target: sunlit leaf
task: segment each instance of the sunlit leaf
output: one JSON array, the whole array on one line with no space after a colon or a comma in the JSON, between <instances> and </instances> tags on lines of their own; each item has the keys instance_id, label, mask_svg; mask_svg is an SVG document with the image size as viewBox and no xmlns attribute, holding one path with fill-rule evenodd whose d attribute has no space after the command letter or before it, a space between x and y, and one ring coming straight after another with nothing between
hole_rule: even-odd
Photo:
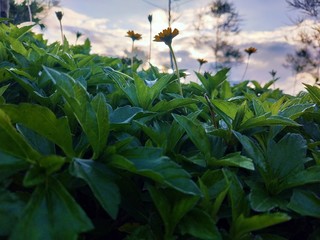
<instances>
[{"instance_id":1,"label":"sunlit leaf","mask_svg":"<svg viewBox=\"0 0 320 240\"><path fill-rule=\"evenodd\" d=\"M73 148L72 143L72 135L69 127L68 118L64 117L58 119L51 110L45 107L38 105L26 103L21 103L23 104L15 105L9 104L0 106L0 110L1 109L6 112L6 113L14 123L20 123L36 132L42 136L53 142L63 149L65 153L69 156L74 156Z\"/></svg>"},{"instance_id":2,"label":"sunlit leaf","mask_svg":"<svg viewBox=\"0 0 320 240\"><path fill-rule=\"evenodd\" d=\"M4 111L0 109L0 150L1 150L5 153L18 158L23 159L30 162L34 162L38 159L40 158L40 154L33 149L26 141L16 130L11 124L10 118L6 115Z\"/></svg>"}]
</instances>

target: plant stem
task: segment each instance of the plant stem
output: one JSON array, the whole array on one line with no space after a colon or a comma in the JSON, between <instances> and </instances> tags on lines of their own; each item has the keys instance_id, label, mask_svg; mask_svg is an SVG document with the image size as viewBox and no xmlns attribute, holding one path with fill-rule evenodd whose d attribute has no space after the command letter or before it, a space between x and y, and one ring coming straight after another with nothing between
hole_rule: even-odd
<instances>
[{"instance_id":1,"label":"plant stem","mask_svg":"<svg viewBox=\"0 0 320 240\"><path fill-rule=\"evenodd\" d=\"M131 58L131 69L133 73L133 61L134 47L134 41L132 41L132 45Z\"/></svg>"},{"instance_id":2,"label":"plant stem","mask_svg":"<svg viewBox=\"0 0 320 240\"><path fill-rule=\"evenodd\" d=\"M249 63L250 57L250 55L248 55L248 57L246 67L242 77L241 81L243 81L247 71Z\"/></svg>"},{"instance_id":3,"label":"plant stem","mask_svg":"<svg viewBox=\"0 0 320 240\"><path fill-rule=\"evenodd\" d=\"M152 38L152 23L150 23L150 36L149 51L149 64L151 60L151 52Z\"/></svg>"},{"instance_id":4,"label":"plant stem","mask_svg":"<svg viewBox=\"0 0 320 240\"><path fill-rule=\"evenodd\" d=\"M211 121L214 127L217 128L218 128L217 124L215 120L215 114L214 110L212 106L212 104L209 98L206 93L204 94L205 100L206 100L208 104L209 110L211 117Z\"/></svg>"},{"instance_id":5,"label":"plant stem","mask_svg":"<svg viewBox=\"0 0 320 240\"><path fill-rule=\"evenodd\" d=\"M174 63L177 76L177 80L178 82L180 95L183 96L183 94L180 80L180 76L178 67L175 55L172 47L170 43L168 46L169 46L170 52L172 56Z\"/></svg>"},{"instance_id":6,"label":"plant stem","mask_svg":"<svg viewBox=\"0 0 320 240\"><path fill-rule=\"evenodd\" d=\"M31 9L30 4L31 6L30 0L29 0L27 4L28 11L29 15L29 19L31 23L32 21L32 17L33 19Z\"/></svg>"},{"instance_id":7,"label":"plant stem","mask_svg":"<svg viewBox=\"0 0 320 240\"><path fill-rule=\"evenodd\" d=\"M62 43L63 45L64 41L64 36L62 24L61 20L59 20L60 28L61 35Z\"/></svg>"}]
</instances>

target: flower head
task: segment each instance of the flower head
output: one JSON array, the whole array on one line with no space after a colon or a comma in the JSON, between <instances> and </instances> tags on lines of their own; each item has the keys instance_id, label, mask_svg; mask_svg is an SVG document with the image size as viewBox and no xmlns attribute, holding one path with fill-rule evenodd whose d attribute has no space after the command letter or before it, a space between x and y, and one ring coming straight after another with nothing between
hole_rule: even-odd
<instances>
[{"instance_id":1,"label":"flower head","mask_svg":"<svg viewBox=\"0 0 320 240\"><path fill-rule=\"evenodd\" d=\"M154 36L154 41L159 42L164 42L167 46L171 45L172 41L172 39L178 35L179 34L179 30L175 28L172 32L172 30L169 26L168 28L163 30L162 32L158 33L158 35Z\"/></svg>"},{"instance_id":2,"label":"flower head","mask_svg":"<svg viewBox=\"0 0 320 240\"><path fill-rule=\"evenodd\" d=\"M153 17L152 14L149 14L148 16L148 20L151 25Z\"/></svg>"},{"instance_id":3,"label":"flower head","mask_svg":"<svg viewBox=\"0 0 320 240\"><path fill-rule=\"evenodd\" d=\"M59 11L55 12L55 13L59 21L61 21L63 16L63 13L60 11Z\"/></svg>"},{"instance_id":4,"label":"flower head","mask_svg":"<svg viewBox=\"0 0 320 240\"><path fill-rule=\"evenodd\" d=\"M200 65L202 65L208 62L207 60L203 59L199 59L201 58L197 59L197 61L198 61Z\"/></svg>"},{"instance_id":5,"label":"flower head","mask_svg":"<svg viewBox=\"0 0 320 240\"><path fill-rule=\"evenodd\" d=\"M272 70L269 72L272 77L274 78L276 76L277 72L278 71Z\"/></svg>"},{"instance_id":6,"label":"flower head","mask_svg":"<svg viewBox=\"0 0 320 240\"><path fill-rule=\"evenodd\" d=\"M254 53L257 52L257 49L253 47L250 47L244 50L247 54L248 53L249 56Z\"/></svg>"},{"instance_id":7,"label":"flower head","mask_svg":"<svg viewBox=\"0 0 320 240\"><path fill-rule=\"evenodd\" d=\"M76 33L76 37L77 39L81 37L82 35L82 33L78 31Z\"/></svg>"},{"instance_id":8,"label":"flower head","mask_svg":"<svg viewBox=\"0 0 320 240\"><path fill-rule=\"evenodd\" d=\"M133 32L135 31L130 31L130 29L127 33L126 37L130 37L132 40L133 41L142 39L142 35L138 33Z\"/></svg>"}]
</instances>

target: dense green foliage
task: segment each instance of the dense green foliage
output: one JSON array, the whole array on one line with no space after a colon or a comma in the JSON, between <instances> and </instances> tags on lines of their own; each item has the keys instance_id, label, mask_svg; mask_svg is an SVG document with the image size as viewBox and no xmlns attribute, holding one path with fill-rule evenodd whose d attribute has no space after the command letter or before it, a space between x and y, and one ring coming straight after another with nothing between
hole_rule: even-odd
<instances>
[{"instance_id":1,"label":"dense green foliage","mask_svg":"<svg viewBox=\"0 0 320 240\"><path fill-rule=\"evenodd\" d=\"M0 238L38 240L47 239L215 239L320 239L320 128L320 91L317 87L306 85L307 92L295 97L284 94L278 89L271 90L272 81L263 86L256 82L245 82L232 86L227 80L228 69L224 69L215 74L196 74L201 84L193 83L183 85L183 98L179 93L179 88L175 74L160 73L157 68L152 66L147 70L137 71L137 65L133 70L120 59L90 54L90 41L80 46L69 46L68 42L48 44L41 36L30 32L30 28L0 25Z\"/></svg>"}]
</instances>

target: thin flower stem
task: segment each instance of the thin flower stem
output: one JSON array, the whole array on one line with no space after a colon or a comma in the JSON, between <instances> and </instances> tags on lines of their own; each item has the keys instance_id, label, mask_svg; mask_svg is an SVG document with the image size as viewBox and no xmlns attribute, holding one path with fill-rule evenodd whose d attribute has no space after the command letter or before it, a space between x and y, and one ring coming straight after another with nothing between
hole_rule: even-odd
<instances>
[{"instance_id":1,"label":"thin flower stem","mask_svg":"<svg viewBox=\"0 0 320 240\"><path fill-rule=\"evenodd\" d=\"M248 55L248 57L246 67L242 77L241 81L243 81L247 71L250 59L250 55Z\"/></svg>"},{"instance_id":2,"label":"thin flower stem","mask_svg":"<svg viewBox=\"0 0 320 240\"><path fill-rule=\"evenodd\" d=\"M174 63L177 76L177 80L178 82L180 95L183 96L183 94L180 80L180 76L178 67L175 55L172 47L170 43L169 45L168 45L173 59Z\"/></svg>"},{"instance_id":3,"label":"thin flower stem","mask_svg":"<svg viewBox=\"0 0 320 240\"><path fill-rule=\"evenodd\" d=\"M150 37L149 52L149 63L151 61L151 57L152 43L152 23L150 23Z\"/></svg>"},{"instance_id":4,"label":"thin flower stem","mask_svg":"<svg viewBox=\"0 0 320 240\"><path fill-rule=\"evenodd\" d=\"M61 20L59 20L60 26L60 30L61 34L62 44L64 43L64 36L62 24Z\"/></svg>"},{"instance_id":5,"label":"thin flower stem","mask_svg":"<svg viewBox=\"0 0 320 240\"><path fill-rule=\"evenodd\" d=\"M29 0L27 4L28 11L29 15L29 19L31 23L32 22L32 18L33 20L30 4L31 6L30 0Z\"/></svg>"},{"instance_id":6,"label":"thin flower stem","mask_svg":"<svg viewBox=\"0 0 320 240\"><path fill-rule=\"evenodd\" d=\"M132 41L132 45L131 58L131 69L133 72L133 62L134 48L134 41Z\"/></svg>"}]
</instances>

